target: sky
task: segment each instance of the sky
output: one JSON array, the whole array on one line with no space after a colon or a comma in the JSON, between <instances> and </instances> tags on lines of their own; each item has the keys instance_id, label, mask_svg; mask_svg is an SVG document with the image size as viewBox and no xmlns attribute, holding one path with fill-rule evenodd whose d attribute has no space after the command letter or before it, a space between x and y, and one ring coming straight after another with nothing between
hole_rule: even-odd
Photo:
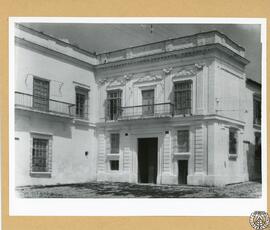
<instances>
[{"instance_id":1,"label":"sky","mask_svg":"<svg viewBox=\"0 0 270 230\"><path fill-rule=\"evenodd\" d=\"M246 49L246 57L250 62L246 68L246 73L247 77L261 83L261 28L259 24L177 24L104 24L76 23L72 24L68 23L23 23L26 26L50 35L59 39L62 39L78 46L81 48L91 52L101 53L144 44L190 35L201 32L213 30L217 30L225 34L235 42Z\"/></svg>"}]
</instances>

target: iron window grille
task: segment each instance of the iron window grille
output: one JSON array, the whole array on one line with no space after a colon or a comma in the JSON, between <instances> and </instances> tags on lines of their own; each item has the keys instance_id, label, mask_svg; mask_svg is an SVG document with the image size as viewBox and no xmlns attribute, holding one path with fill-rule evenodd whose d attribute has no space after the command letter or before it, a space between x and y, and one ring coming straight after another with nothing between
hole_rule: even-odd
<instances>
[{"instance_id":1,"label":"iron window grille","mask_svg":"<svg viewBox=\"0 0 270 230\"><path fill-rule=\"evenodd\" d=\"M238 141L237 130L233 128L229 128L229 154L232 155L236 155L237 153L237 147Z\"/></svg>"},{"instance_id":2,"label":"iron window grille","mask_svg":"<svg viewBox=\"0 0 270 230\"><path fill-rule=\"evenodd\" d=\"M178 130L177 133L177 152L181 153L185 152L189 152L189 130Z\"/></svg>"},{"instance_id":3,"label":"iron window grille","mask_svg":"<svg viewBox=\"0 0 270 230\"><path fill-rule=\"evenodd\" d=\"M192 82L191 80L188 80L184 81L176 82L174 85L174 102L175 107L174 112L176 114L183 114L181 115L191 114L192 112Z\"/></svg>"},{"instance_id":4,"label":"iron window grille","mask_svg":"<svg viewBox=\"0 0 270 230\"><path fill-rule=\"evenodd\" d=\"M120 90L112 90L107 92L107 99L106 103L107 109L107 116L106 116L108 120L117 120L118 118L121 114L121 105L122 91Z\"/></svg>"},{"instance_id":5,"label":"iron window grille","mask_svg":"<svg viewBox=\"0 0 270 230\"><path fill-rule=\"evenodd\" d=\"M257 132L255 134L255 159L261 159L261 133Z\"/></svg>"},{"instance_id":6,"label":"iron window grille","mask_svg":"<svg viewBox=\"0 0 270 230\"><path fill-rule=\"evenodd\" d=\"M31 171L39 173L40 172L49 172L49 141L48 139L34 138L33 139L32 158L32 166Z\"/></svg>"},{"instance_id":7,"label":"iron window grille","mask_svg":"<svg viewBox=\"0 0 270 230\"><path fill-rule=\"evenodd\" d=\"M111 151L110 150L111 154L119 154L119 149L120 137L119 133L112 133L110 136L110 141L111 149L110 147Z\"/></svg>"},{"instance_id":8,"label":"iron window grille","mask_svg":"<svg viewBox=\"0 0 270 230\"><path fill-rule=\"evenodd\" d=\"M119 169L119 160L111 160L110 163L110 170L113 171L118 171Z\"/></svg>"},{"instance_id":9,"label":"iron window grille","mask_svg":"<svg viewBox=\"0 0 270 230\"><path fill-rule=\"evenodd\" d=\"M254 114L253 123L257 125L260 125L261 123L261 101L259 99L255 98L253 100L253 108Z\"/></svg>"}]
</instances>

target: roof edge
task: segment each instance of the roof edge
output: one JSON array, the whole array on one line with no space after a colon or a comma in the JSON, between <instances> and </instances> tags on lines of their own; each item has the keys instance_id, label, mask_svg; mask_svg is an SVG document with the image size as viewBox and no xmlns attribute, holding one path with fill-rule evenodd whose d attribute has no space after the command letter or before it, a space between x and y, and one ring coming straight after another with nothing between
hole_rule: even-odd
<instances>
[{"instance_id":1,"label":"roof edge","mask_svg":"<svg viewBox=\"0 0 270 230\"><path fill-rule=\"evenodd\" d=\"M15 27L22 30L36 35L40 37L46 38L54 41L64 46L68 46L75 50L76 51L84 54L88 56L90 56L96 58L96 56L95 54L88 51L70 43L68 43L62 40L55 37L42 32L31 28L26 26L16 22Z\"/></svg>"}]
</instances>

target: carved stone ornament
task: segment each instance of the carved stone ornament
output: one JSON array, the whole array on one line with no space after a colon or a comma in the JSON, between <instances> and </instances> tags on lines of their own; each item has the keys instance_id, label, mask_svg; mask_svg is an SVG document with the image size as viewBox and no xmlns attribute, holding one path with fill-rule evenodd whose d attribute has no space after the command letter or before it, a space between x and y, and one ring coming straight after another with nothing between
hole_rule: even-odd
<instances>
[{"instance_id":1,"label":"carved stone ornament","mask_svg":"<svg viewBox=\"0 0 270 230\"><path fill-rule=\"evenodd\" d=\"M173 68L171 67L169 68L164 68L163 71L165 74L170 74Z\"/></svg>"},{"instance_id":2,"label":"carved stone ornament","mask_svg":"<svg viewBox=\"0 0 270 230\"><path fill-rule=\"evenodd\" d=\"M125 74L123 78L126 80L124 81L130 81L133 76L133 74L126 74L126 76Z\"/></svg>"},{"instance_id":3,"label":"carved stone ornament","mask_svg":"<svg viewBox=\"0 0 270 230\"><path fill-rule=\"evenodd\" d=\"M159 81L163 79L163 77L159 75L146 75L148 76L144 76L138 79L135 83L142 83L146 82Z\"/></svg>"},{"instance_id":4,"label":"carved stone ornament","mask_svg":"<svg viewBox=\"0 0 270 230\"><path fill-rule=\"evenodd\" d=\"M106 83L107 81L107 79L102 79L98 81L98 83L100 86Z\"/></svg>"},{"instance_id":5,"label":"carved stone ornament","mask_svg":"<svg viewBox=\"0 0 270 230\"><path fill-rule=\"evenodd\" d=\"M204 65L202 64L195 63L197 64L194 65L196 69L197 68L199 70L201 70L202 69Z\"/></svg>"}]
</instances>

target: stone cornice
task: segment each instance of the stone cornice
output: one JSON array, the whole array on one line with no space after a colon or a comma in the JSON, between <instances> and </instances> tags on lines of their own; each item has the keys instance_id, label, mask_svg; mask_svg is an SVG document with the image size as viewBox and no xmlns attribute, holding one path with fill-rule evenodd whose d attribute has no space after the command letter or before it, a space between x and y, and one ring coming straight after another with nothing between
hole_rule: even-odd
<instances>
[{"instance_id":1,"label":"stone cornice","mask_svg":"<svg viewBox=\"0 0 270 230\"><path fill-rule=\"evenodd\" d=\"M108 63L102 64L97 65L96 68L98 70L115 69L127 67L127 66L137 64L145 64L149 63L162 61L175 59L179 58L183 58L201 55L204 55L212 51L216 50L225 54L230 58L243 65L245 65L249 63L249 61L245 58L235 53L226 47L220 44L207 44L209 45L204 45L195 47L187 48L179 50L173 51L169 51L162 53L149 55L147 56L131 58L126 60L122 60Z\"/></svg>"},{"instance_id":2,"label":"stone cornice","mask_svg":"<svg viewBox=\"0 0 270 230\"><path fill-rule=\"evenodd\" d=\"M108 127L113 126L111 127L116 127L126 125L130 126L132 125L136 125L150 124L148 123L155 124L160 124L158 125L166 124L167 128L169 126L178 126L183 124L186 125L191 125L202 124L202 122L221 122L228 125L231 124L237 127L242 128L244 127L245 123L245 122L238 120L233 119L219 115L215 114L210 114L206 115L196 115L185 117L177 117L169 118L171 117L163 118L162 118L140 119L134 119L122 121L107 122L103 122L101 121L96 123L97 127L97 128L101 128L105 126Z\"/></svg>"},{"instance_id":3,"label":"stone cornice","mask_svg":"<svg viewBox=\"0 0 270 230\"><path fill-rule=\"evenodd\" d=\"M59 45L63 46L64 47L69 47L75 51L77 52L93 58L97 57L96 56L96 55L92 53L73 44L71 44L62 40L58 39L57 38L44 33L25 26L21 24L17 23L14 26L20 30L36 36L41 38L44 39L53 41Z\"/></svg>"},{"instance_id":4,"label":"stone cornice","mask_svg":"<svg viewBox=\"0 0 270 230\"><path fill-rule=\"evenodd\" d=\"M62 59L71 63L74 63L88 69L93 69L97 71L107 71L121 69L133 65L140 65L163 61L167 61L175 59L191 57L209 54L218 56L218 51L222 56L224 58L232 60L238 65L243 67L250 62L246 59L245 59L239 50L242 47L238 47L239 51L235 51L220 38L227 38L215 31L204 33L199 33L198 36L203 34L208 35L218 34L220 37L212 43L202 42L195 35L189 36L196 38L197 43L191 42L194 40L188 40L191 45L180 46L173 49L169 49L171 40L163 41L164 47L156 47L153 45L152 50L146 52L143 49L139 55L124 56L120 59L110 60L106 63L102 62L103 64L97 60L100 55L94 55L80 49L62 41L45 34L29 29L25 29L23 26L17 29L16 36L15 41L21 45L23 45L28 48ZM131 49L124 49L123 51L128 51ZM167 74L168 69L163 72ZM149 47L145 45L141 47ZM110 52L113 53L120 51ZM232 46L236 47L235 44ZM109 53L105 55L111 54Z\"/></svg>"}]
</instances>

